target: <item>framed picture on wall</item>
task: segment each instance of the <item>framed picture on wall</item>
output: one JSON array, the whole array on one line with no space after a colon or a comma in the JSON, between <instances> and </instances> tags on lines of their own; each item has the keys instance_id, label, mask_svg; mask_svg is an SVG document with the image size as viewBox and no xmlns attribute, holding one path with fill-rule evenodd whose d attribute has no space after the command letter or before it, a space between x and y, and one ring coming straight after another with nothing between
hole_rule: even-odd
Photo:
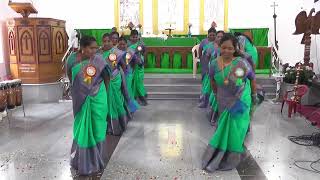
<instances>
[{"instance_id":1,"label":"framed picture on wall","mask_svg":"<svg viewBox=\"0 0 320 180\"><path fill-rule=\"evenodd\" d=\"M171 32L174 34L186 34L188 33L189 9L189 0L153 0L153 30L154 34L158 34L166 31L165 30L165 29L170 28L175 29Z\"/></svg>"},{"instance_id":2,"label":"framed picture on wall","mask_svg":"<svg viewBox=\"0 0 320 180\"><path fill-rule=\"evenodd\" d=\"M211 24L214 20L217 25L217 30L227 30L228 23L227 19L228 13L228 0L200 0L200 34L207 34L207 30L211 27Z\"/></svg>"},{"instance_id":3,"label":"framed picture on wall","mask_svg":"<svg viewBox=\"0 0 320 180\"><path fill-rule=\"evenodd\" d=\"M131 22L135 25L141 24L143 27L143 0L115 0L115 8L114 6L115 12L115 25L118 29L120 31L124 30L124 27L128 25L129 22ZM126 29L124 34L128 34L130 30Z\"/></svg>"}]
</instances>

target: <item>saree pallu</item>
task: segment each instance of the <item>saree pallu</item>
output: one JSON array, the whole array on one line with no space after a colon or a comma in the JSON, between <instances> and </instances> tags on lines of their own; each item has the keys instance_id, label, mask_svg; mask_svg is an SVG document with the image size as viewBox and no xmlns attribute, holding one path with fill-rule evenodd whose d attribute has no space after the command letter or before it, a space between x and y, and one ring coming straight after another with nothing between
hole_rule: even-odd
<instances>
[{"instance_id":1,"label":"saree pallu","mask_svg":"<svg viewBox=\"0 0 320 180\"><path fill-rule=\"evenodd\" d=\"M108 93L108 100L109 110L107 118L108 124L108 134L111 134L117 136L121 135L125 130L128 122L131 118L130 112L128 108L128 94L126 86L125 77L123 72L120 67L124 63L124 60L126 53L116 48L113 48L108 51L103 52L103 57L107 63L109 63L112 68L112 74L107 95ZM116 54L116 62L114 63L109 60L109 54Z\"/></svg>"},{"instance_id":2,"label":"saree pallu","mask_svg":"<svg viewBox=\"0 0 320 180\"><path fill-rule=\"evenodd\" d=\"M133 73L133 82L132 86L133 92L135 98L144 99L146 100L147 93L146 92L144 84L144 67L141 65L136 64Z\"/></svg>"},{"instance_id":3,"label":"saree pallu","mask_svg":"<svg viewBox=\"0 0 320 180\"><path fill-rule=\"evenodd\" d=\"M71 149L71 156L70 165L81 175L87 175L98 172L105 167L104 161L105 155L104 153L107 126L106 117L108 112L107 95L105 85L101 75L103 71L110 74L110 68L106 70L107 65L103 60L101 56L95 56L91 63L97 70L96 74L92 79L91 83L84 82L83 63L76 64L76 52L68 58L69 69L72 75L72 86L73 112L74 116L73 135L73 143ZM87 60L82 62L88 62Z\"/></svg>"},{"instance_id":4,"label":"saree pallu","mask_svg":"<svg viewBox=\"0 0 320 180\"><path fill-rule=\"evenodd\" d=\"M133 69L133 79L132 86L133 94L134 98L137 98L145 103L147 102L147 93L145 89L144 82L144 61L143 52L139 52L137 49L139 45L140 47L141 45L143 51L144 47L142 44L138 43L134 44L133 44L128 48L135 50L136 55L137 59L136 63Z\"/></svg>"},{"instance_id":5,"label":"saree pallu","mask_svg":"<svg viewBox=\"0 0 320 180\"><path fill-rule=\"evenodd\" d=\"M257 48L253 45L247 40L245 46L245 52L251 55L254 65L257 66L258 64L258 55Z\"/></svg>"},{"instance_id":6,"label":"saree pallu","mask_svg":"<svg viewBox=\"0 0 320 180\"><path fill-rule=\"evenodd\" d=\"M211 91L209 99L209 105L208 109L209 107L208 119L211 125L215 125L216 121L217 123L218 115L219 115L218 112L218 105L214 94L213 91Z\"/></svg>"},{"instance_id":7,"label":"saree pallu","mask_svg":"<svg viewBox=\"0 0 320 180\"><path fill-rule=\"evenodd\" d=\"M201 92L199 100L200 105L199 106L200 108L204 108L208 107L210 94L212 90L209 77L208 74L204 74L202 80Z\"/></svg>"},{"instance_id":8,"label":"saree pallu","mask_svg":"<svg viewBox=\"0 0 320 180\"><path fill-rule=\"evenodd\" d=\"M119 70L115 70L110 81L109 87L107 93L108 98L107 99L109 110L107 118L108 124L108 134L111 134L117 136L121 135L125 130L126 129L129 118L128 118L126 109L125 104L125 99L122 92L122 76Z\"/></svg>"},{"instance_id":9,"label":"saree pallu","mask_svg":"<svg viewBox=\"0 0 320 180\"><path fill-rule=\"evenodd\" d=\"M198 48L202 48L202 56L200 57L201 71L202 78L203 80L203 76L208 72L208 66L210 58L209 55L211 55L207 52L210 51L211 51L213 47L214 48L213 42L211 42L207 39L205 39L200 43L200 47Z\"/></svg>"},{"instance_id":10,"label":"saree pallu","mask_svg":"<svg viewBox=\"0 0 320 180\"><path fill-rule=\"evenodd\" d=\"M218 105L215 94L214 93L212 89L212 87L211 90L209 98L209 107L208 119L210 123L210 124L214 126L216 123L219 115L218 110ZM214 79L214 67L211 65L214 65L214 61L216 61L217 56L220 54L219 49L218 49L216 54L209 63L209 72L208 72L210 87L211 87L211 83L210 80L213 79Z\"/></svg>"},{"instance_id":11,"label":"saree pallu","mask_svg":"<svg viewBox=\"0 0 320 180\"><path fill-rule=\"evenodd\" d=\"M248 83L249 79L255 79L254 74L250 65L242 58L238 58L224 69L220 70L216 61L214 67L214 78L217 88L217 99L219 115L218 124L217 128L210 140L202 159L202 168L209 172L213 172L217 170L230 170L236 168L241 161L244 150L244 143L250 120L251 94L251 90L250 83ZM243 68L246 74L243 78L239 78L235 77L234 72L236 68ZM231 74L228 79L229 83L224 85L225 79L225 75L230 73Z\"/></svg>"},{"instance_id":12,"label":"saree pallu","mask_svg":"<svg viewBox=\"0 0 320 180\"><path fill-rule=\"evenodd\" d=\"M133 87L133 72L131 68L132 67L127 67L127 70L125 74L126 80L126 84L129 98L128 107L130 112L133 113L135 112L140 108L139 105L136 100L135 101L132 85ZM131 66L129 65L131 64L127 65L127 66Z\"/></svg>"},{"instance_id":13,"label":"saree pallu","mask_svg":"<svg viewBox=\"0 0 320 180\"><path fill-rule=\"evenodd\" d=\"M130 99L127 86L125 73L124 72L121 67L121 69L120 70L122 82L122 84L121 88L122 94L124 98L124 103L123 105L126 111L126 112L127 119L128 121L132 119L132 113L130 111L129 106L130 102L132 106L132 103Z\"/></svg>"},{"instance_id":14,"label":"saree pallu","mask_svg":"<svg viewBox=\"0 0 320 180\"><path fill-rule=\"evenodd\" d=\"M209 42L209 40L203 47L203 53L200 61L202 69L202 88L200 98L200 103L199 107L202 108L207 108L209 103L209 99L211 91L212 91L209 76L209 66L211 59L213 59L216 57L217 53L217 51L214 46L213 42Z\"/></svg>"},{"instance_id":15,"label":"saree pallu","mask_svg":"<svg viewBox=\"0 0 320 180\"><path fill-rule=\"evenodd\" d=\"M243 47L244 51L250 55L255 66L257 66L258 60L258 55L257 48L252 44L251 43L246 37L241 35L242 36L237 37L239 42L240 46Z\"/></svg>"}]
</instances>

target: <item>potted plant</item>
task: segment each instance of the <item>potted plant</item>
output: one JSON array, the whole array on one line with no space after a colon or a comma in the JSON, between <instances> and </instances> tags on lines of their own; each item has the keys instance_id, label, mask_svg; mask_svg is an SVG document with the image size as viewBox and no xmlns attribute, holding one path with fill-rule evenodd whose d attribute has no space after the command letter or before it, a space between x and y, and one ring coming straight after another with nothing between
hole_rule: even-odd
<instances>
[{"instance_id":1,"label":"potted plant","mask_svg":"<svg viewBox=\"0 0 320 180\"><path fill-rule=\"evenodd\" d=\"M298 68L298 64L297 62L296 66L289 66L289 64L287 63L283 65L283 67L282 72L284 76L283 78L283 82L281 86L281 95L283 95L286 91L291 90L292 90L296 81L296 79ZM301 84L309 86L311 85L312 80L315 76L315 74L310 66L305 66L301 65L300 68L300 72L298 82L298 84L302 85Z\"/></svg>"}]
</instances>

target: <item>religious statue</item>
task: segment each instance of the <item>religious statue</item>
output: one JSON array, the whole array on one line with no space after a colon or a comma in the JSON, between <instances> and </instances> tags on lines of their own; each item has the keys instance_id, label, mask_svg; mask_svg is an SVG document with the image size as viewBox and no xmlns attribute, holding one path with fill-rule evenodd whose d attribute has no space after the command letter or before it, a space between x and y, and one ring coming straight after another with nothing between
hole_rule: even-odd
<instances>
[{"instance_id":1,"label":"religious statue","mask_svg":"<svg viewBox=\"0 0 320 180\"><path fill-rule=\"evenodd\" d=\"M320 26L320 11L317 12L313 17L313 13L315 13L315 9L313 7L310 12L308 16L307 15L306 11L303 11L298 14L295 21L296 28L296 32L295 30L294 35L304 34L303 35L303 37L301 43L305 45L304 57L304 61L303 65L306 66L311 66L309 67L313 68L313 63L310 63L310 54L311 38L311 34L320 34L319 32Z\"/></svg>"},{"instance_id":2,"label":"religious statue","mask_svg":"<svg viewBox=\"0 0 320 180\"><path fill-rule=\"evenodd\" d=\"M217 28L217 24L214 20L213 22L212 20L211 27L216 28Z\"/></svg>"},{"instance_id":3,"label":"religious statue","mask_svg":"<svg viewBox=\"0 0 320 180\"><path fill-rule=\"evenodd\" d=\"M188 25L188 37L190 38L192 34L191 31L192 24L190 22Z\"/></svg>"}]
</instances>

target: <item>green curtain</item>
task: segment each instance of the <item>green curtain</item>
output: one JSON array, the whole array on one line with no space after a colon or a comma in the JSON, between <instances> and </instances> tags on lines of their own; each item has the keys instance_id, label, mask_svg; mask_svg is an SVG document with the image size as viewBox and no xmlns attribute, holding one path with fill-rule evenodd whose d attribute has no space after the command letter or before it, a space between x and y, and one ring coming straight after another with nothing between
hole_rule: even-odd
<instances>
[{"instance_id":1,"label":"green curtain","mask_svg":"<svg viewBox=\"0 0 320 180\"><path fill-rule=\"evenodd\" d=\"M177 52L178 53L174 53L173 58L173 69L181 69L182 67L182 59L181 54ZM156 59L154 55L155 54L149 54L147 55L146 68L156 68ZM162 68L170 68L170 62L169 55L168 53L164 53L161 57L161 61L160 66ZM191 53L190 52L187 56L187 61L186 65L187 65L186 69L192 69L193 67L193 58Z\"/></svg>"},{"instance_id":2,"label":"green curtain","mask_svg":"<svg viewBox=\"0 0 320 180\"><path fill-rule=\"evenodd\" d=\"M100 47L102 44L102 38L103 34L107 33L111 33L112 30L110 29L78 29L79 32L80 30L81 35L84 36L92 36L96 38L97 42L97 43Z\"/></svg>"},{"instance_id":3,"label":"green curtain","mask_svg":"<svg viewBox=\"0 0 320 180\"><path fill-rule=\"evenodd\" d=\"M154 46L185 46L192 47L195 45L200 43L199 39L195 37L187 38L175 38L177 37L169 38L165 39L156 37L157 38L150 37L148 38L142 38L144 43L147 47Z\"/></svg>"},{"instance_id":4,"label":"green curtain","mask_svg":"<svg viewBox=\"0 0 320 180\"><path fill-rule=\"evenodd\" d=\"M195 45L200 43L199 39L195 37L187 38L180 38L172 37L174 38L169 38L165 40L161 38L143 38L144 44L145 44L147 48L151 46L168 46L172 47L177 46L185 46L192 47ZM164 69L169 69L170 67L170 63L169 54L167 53L162 54L160 62L160 68L156 68L156 60L155 55L151 53L147 55L146 62L146 69L152 68L154 72L155 71L158 71L159 73L168 71ZM173 54L173 65L172 69L176 69L175 73L176 72L180 72L181 73L186 72L190 72L191 69L192 71L193 62L192 53L190 52L187 56L187 68L184 70L178 70L182 68L182 59L181 54L178 52ZM190 71L185 71L185 70L189 70Z\"/></svg>"},{"instance_id":5,"label":"green curtain","mask_svg":"<svg viewBox=\"0 0 320 180\"><path fill-rule=\"evenodd\" d=\"M268 36L269 28L254 28L252 29L230 29L231 34L232 33L236 32L240 32L242 33L247 31L251 32L253 38L253 42L255 46L268 46ZM267 53L264 59L264 66L262 69L258 69L257 74L265 74L270 69L271 53ZM258 63L257 68L259 65Z\"/></svg>"},{"instance_id":6,"label":"green curtain","mask_svg":"<svg viewBox=\"0 0 320 180\"><path fill-rule=\"evenodd\" d=\"M253 42L255 46L268 46L268 36L269 28L254 28L252 29L230 29L230 31L231 33L240 32L242 33L246 31L250 31L252 35L253 39Z\"/></svg>"}]
</instances>

